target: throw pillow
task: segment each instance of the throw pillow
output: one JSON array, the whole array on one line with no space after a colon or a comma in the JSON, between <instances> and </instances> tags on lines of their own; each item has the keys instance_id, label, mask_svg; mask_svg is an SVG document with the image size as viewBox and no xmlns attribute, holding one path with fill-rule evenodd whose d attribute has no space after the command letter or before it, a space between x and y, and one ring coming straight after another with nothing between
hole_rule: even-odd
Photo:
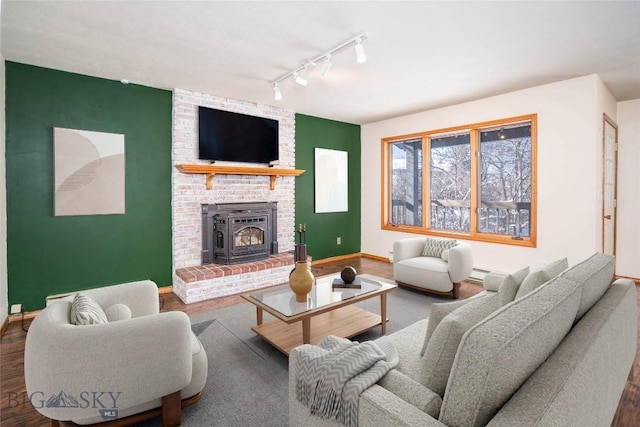
<instances>
[{"instance_id":1,"label":"throw pillow","mask_svg":"<svg viewBox=\"0 0 640 427\"><path fill-rule=\"evenodd\" d=\"M442 251L441 257L443 261L448 262L449 258L450 249L449 249Z\"/></svg>"},{"instance_id":2,"label":"throw pillow","mask_svg":"<svg viewBox=\"0 0 640 427\"><path fill-rule=\"evenodd\" d=\"M499 298L482 297L471 301L449 314L438 324L426 345L420 368L420 375L419 382L439 395L444 396L450 371L452 366L461 340L465 332L499 308Z\"/></svg>"},{"instance_id":3,"label":"throw pillow","mask_svg":"<svg viewBox=\"0 0 640 427\"><path fill-rule=\"evenodd\" d=\"M115 304L105 309L105 314L109 322L131 319L132 316L130 308L124 304Z\"/></svg>"},{"instance_id":4,"label":"throw pillow","mask_svg":"<svg viewBox=\"0 0 640 427\"><path fill-rule=\"evenodd\" d=\"M107 323L108 321L107 317L102 309L94 300L87 296L79 294L76 294L72 303L70 322L75 325L90 325Z\"/></svg>"},{"instance_id":5,"label":"throw pillow","mask_svg":"<svg viewBox=\"0 0 640 427\"><path fill-rule=\"evenodd\" d=\"M422 256L429 257L434 257L441 258L443 250L448 250L452 248L457 245L457 241L454 239L445 239L426 237L425 245L423 251Z\"/></svg>"},{"instance_id":6,"label":"throw pillow","mask_svg":"<svg viewBox=\"0 0 640 427\"><path fill-rule=\"evenodd\" d=\"M500 301L500 305L503 306L513 301L515 298L520 286L529 273L529 266L522 269L506 276L503 279L498 290L498 294Z\"/></svg>"},{"instance_id":7,"label":"throw pillow","mask_svg":"<svg viewBox=\"0 0 640 427\"><path fill-rule=\"evenodd\" d=\"M470 302L470 299L461 299L461 300L443 303L433 303L430 308L429 315L429 319L425 336L420 354L422 356L423 356L428 342L434 331L442 320L449 314L455 310ZM481 298L484 296L478 296Z\"/></svg>"},{"instance_id":8,"label":"throw pillow","mask_svg":"<svg viewBox=\"0 0 640 427\"><path fill-rule=\"evenodd\" d=\"M550 263L538 269L533 271L524 279L517 292L515 299L520 298L534 290L543 284L558 276L561 272L568 268L568 262L566 257Z\"/></svg>"}]
</instances>

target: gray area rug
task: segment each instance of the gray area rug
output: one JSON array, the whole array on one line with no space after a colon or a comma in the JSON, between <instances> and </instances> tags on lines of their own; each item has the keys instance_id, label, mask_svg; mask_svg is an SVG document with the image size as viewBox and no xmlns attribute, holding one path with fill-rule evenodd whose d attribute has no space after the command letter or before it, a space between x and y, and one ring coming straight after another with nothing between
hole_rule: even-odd
<instances>
[{"instance_id":1,"label":"gray area rug","mask_svg":"<svg viewBox=\"0 0 640 427\"><path fill-rule=\"evenodd\" d=\"M202 399L197 403L183 410L183 426L190 427L217 426L266 426L280 427L288 425L288 358L250 330L256 320L256 307L247 302L191 317L192 327L206 350L209 363L209 372ZM434 302L451 302L450 297L434 296L403 288L399 288L387 296L388 335L429 315L430 305ZM376 297L356 304L370 311L379 313L380 299ZM351 339L359 341L371 340L381 337L379 327ZM153 427L162 425L159 419L138 426ZM274 319L265 313L264 322Z\"/></svg>"}]
</instances>

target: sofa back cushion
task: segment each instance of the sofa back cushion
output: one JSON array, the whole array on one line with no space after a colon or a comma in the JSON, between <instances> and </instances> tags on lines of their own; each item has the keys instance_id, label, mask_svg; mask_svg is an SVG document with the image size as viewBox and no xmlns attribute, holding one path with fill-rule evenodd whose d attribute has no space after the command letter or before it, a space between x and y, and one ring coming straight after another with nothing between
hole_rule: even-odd
<instances>
[{"instance_id":1,"label":"sofa back cushion","mask_svg":"<svg viewBox=\"0 0 640 427\"><path fill-rule=\"evenodd\" d=\"M519 288L515 297L516 299L524 296L543 284L555 277L568 268L568 263L567 258L563 258L545 265L539 269L531 271L527 277L523 281Z\"/></svg>"},{"instance_id":2,"label":"sofa back cushion","mask_svg":"<svg viewBox=\"0 0 640 427\"><path fill-rule=\"evenodd\" d=\"M454 361L459 344L464 334L472 327L500 307L499 300L495 295L494 298L484 297L471 301L447 315L441 320L426 343L420 368L419 382L442 397L444 395L450 371Z\"/></svg>"},{"instance_id":3,"label":"sofa back cushion","mask_svg":"<svg viewBox=\"0 0 640 427\"><path fill-rule=\"evenodd\" d=\"M461 427L485 425L512 395L545 360L554 350L571 328L580 303L581 286L575 282L562 278L556 278L520 299L514 301L498 310L471 328L462 339L451 370L439 418L445 425Z\"/></svg>"},{"instance_id":4,"label":"sofa back cushion","mask_svg":"<svg viewBox=\"0 0 640 427\"><path fill-rule=\"evenodd\" d=\"M595 253L594 255L565 271L560 276L582 284L583 288L580 304L575 321L577 322L600 298L605 292L613 280L615 269L615 257L613 256L601 253Z\"/></svg>"}]
</instances>

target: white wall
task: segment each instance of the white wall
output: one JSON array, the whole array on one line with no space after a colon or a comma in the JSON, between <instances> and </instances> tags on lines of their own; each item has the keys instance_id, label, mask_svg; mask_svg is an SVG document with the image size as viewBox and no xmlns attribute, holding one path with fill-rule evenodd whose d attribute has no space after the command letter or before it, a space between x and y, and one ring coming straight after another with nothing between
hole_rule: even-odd
<instances>
[{"instance_id":1,"label":"white wall","mask_svg":"<svg viewBox=\"0 0 640 427\"><path fill-rule=\"evenodd\" d=\"M601 140L600 133L603 108L610 115L615 116L615 102L596 75L593 75L527 89L481 100L369 124L362 126L362 183L373 183L362 188L362 252L386 257L395 240L410 234L381 230L381 171L381 138L422 131L432 130L534 113L538 113L537 247L533 248L469 241L473 248L475 267L479 269L510 271L528 265L535 267L566 255L571 265L600 250L600 175L601 165L600 150Z\"/></svg>"},{"instance_id":2,"label":"white wall","mask_svg":"<svg viewBox=\"0 0 640 427\"><path fill-rule=\"evenodd\" d=\"M5 76L4 59L0 55L0 153L0 325L4 323L8 312L7 264L6 241L7 234L6 229L6 187L5 164Z\"/></svg>"},{"instance_id":3,"label":"white wall","mask_svg":"<svg viewBox=\"0 0 640 427\"><path fill-rule=\"evenodd\" d=\"M618 217L617 228L617 274L629 277L640 278L640 145L640 99L618 103L617 108L618 139L619 143L618 162L618 207L617 211Z\"/></svg>"}]
</instances>

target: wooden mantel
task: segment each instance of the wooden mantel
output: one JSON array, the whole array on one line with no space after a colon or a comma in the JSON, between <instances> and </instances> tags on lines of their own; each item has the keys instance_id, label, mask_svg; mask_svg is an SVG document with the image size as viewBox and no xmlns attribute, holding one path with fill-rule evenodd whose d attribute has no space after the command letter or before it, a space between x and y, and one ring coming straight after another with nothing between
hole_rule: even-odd
<instances>
[{"instance_id":1,"label":"wooden mantel","mask_svg":"<svg viewBox=\"0 0 640 427\"><path fill-rule=\"evenodd\" d=\"M202 174L207 175L206 182L206 188L210 190L212 186L211 181L216 174L239 175L253 175L270 176L270 190L274 190L276 179L281 176L298 176L305 172L304 170L266 167L225 166L209 164L177 164L176 167L180 172L188 174Z\"/></svg>"}]
</instances>

